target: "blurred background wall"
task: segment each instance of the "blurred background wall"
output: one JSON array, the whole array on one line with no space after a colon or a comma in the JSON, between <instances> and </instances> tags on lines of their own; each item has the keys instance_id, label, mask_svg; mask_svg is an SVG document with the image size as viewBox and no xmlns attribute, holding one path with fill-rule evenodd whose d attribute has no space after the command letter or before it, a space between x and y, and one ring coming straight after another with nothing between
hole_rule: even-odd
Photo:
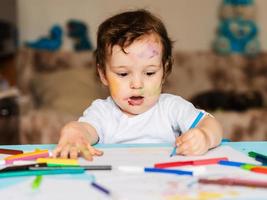
<instances>
[{"instance_id":1,"label":"blurred background wall","mask_svg":"<svg viewBox=\"0 0 267 200\"><path fill-rule=\"evenodd\" d=\"M165 23L172 39L176 41L175 46L176 50L192 51L197 50L209 50L212 42L215 37L215 33L218 22L218 17L217 13L221 0L141 0L114 0L116 1L105 0L22 0L17 1L18 15L18 28L20 41L31 40L46 34L51 26L56 23L64 26L67 20L71 18L80 19L84 21L88 24L92 41L95 47L96 35L96 31L99 24L108 17L116 13L125 9L138 8L146 8L157 14ZM267 4L267 0L256 0L257 10L257 22L260 30L259 37L263 51L267 51L267 11L266 13Z\"/></svg>"}]
</instances>

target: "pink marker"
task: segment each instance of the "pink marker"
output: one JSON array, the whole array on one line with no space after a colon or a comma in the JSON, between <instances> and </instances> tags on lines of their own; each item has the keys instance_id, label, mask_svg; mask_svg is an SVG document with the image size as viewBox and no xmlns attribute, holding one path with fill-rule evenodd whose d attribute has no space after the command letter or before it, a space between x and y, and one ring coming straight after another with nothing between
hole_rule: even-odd
<instances>
[{"instance_id":1,"label":"pink marker","mask_svg":"<svg viewBox=\"0 0 267 200\"><path fill-rule=\"evenodd\" d=\"M36 150L38 151L23 153L24 154L20 154L9 156L5 158L6 164L11 164L15 161L24 160L35 160L39 158L44 158L49 157L49 151L47 150Z\"/></svg>"}]
</instances>

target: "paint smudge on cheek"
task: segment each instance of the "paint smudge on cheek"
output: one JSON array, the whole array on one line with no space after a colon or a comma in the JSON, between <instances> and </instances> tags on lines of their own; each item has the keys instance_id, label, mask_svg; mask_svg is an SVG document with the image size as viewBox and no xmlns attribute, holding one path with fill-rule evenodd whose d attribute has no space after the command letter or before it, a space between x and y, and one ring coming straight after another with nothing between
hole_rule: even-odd
<instances>
[{"instance_id":1,"label":"paint smudge on cheek","mask_svg":"<svg viewBox=\"0 0 267 200\"><path fill-rule=\"evenodd\" d=\"M162 88L160 84L159 86L155 86L148 88L143 88L141 91L141 95L145 95L149 97L154 96L160 95L161 93Z\"/></svg>"},{"instance_id":2,"label":"paint smudge on cheek","mask_svg":"<svg viewBox=\"0 0 267 200\"><path fill-rule=\"evenodd\" d=\"M111 78L109 80L109 87L111 95L112 96L114 97L118 95L120 87L119 88L119 84L115 79Z\"/></svg>"},{"instance_id":3,"label":"paint smudge on cheek","mask_svg":"<svg viewBox=\"0 0 267 200\"><path fill-rule=\"evenodd\" d=\"M157 44L153 44L149 43L150 44L146 44L146 49L137 55L140 58L145 59L149 59L159 55L159 46Z\"/></svg>"}]
</instances>

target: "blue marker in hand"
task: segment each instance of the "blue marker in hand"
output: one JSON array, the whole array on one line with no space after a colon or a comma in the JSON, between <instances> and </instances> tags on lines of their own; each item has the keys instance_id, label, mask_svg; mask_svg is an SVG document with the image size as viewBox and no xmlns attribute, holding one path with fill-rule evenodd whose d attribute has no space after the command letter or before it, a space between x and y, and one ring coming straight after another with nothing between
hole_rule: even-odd
<instances>
[{"instance_id":1,"label":"blue marker in hand","mask_svg":"<svg viewBox=\"0 0 267 200\"><path fill-rule=\"evenodd\" d=\"M196 126L199 122L200 121L204 114L203 112L200 112L196 118L191 125L189 129L195 128ZM172 154L171 152L170 157L174 156L175 154L176 156L176 147L177 149L176 145L173 149Z\"/></svg>"}]
</instances>

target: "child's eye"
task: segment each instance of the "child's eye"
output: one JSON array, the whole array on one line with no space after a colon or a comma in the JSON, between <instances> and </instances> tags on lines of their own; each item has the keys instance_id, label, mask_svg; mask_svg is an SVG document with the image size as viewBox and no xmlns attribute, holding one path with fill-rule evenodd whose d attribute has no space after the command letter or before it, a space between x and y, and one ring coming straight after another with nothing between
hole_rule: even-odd
<instances>
[{"instance_id":1,"label":"child's eye","mask_svg":"<svg viewBox=\"0 0 267 200\"><path fill-rule=\"evenodd\" d=\"M117 73L118 76L123 77L127 76L129 74L127 73Z\"/></svg>"},{"instance_id":2,"label":"child's eye","mask_svg":"<svg viewBox=\"0 0 267 200\"><path fill-rule=\"evenodd\" d=\"M155 74L157 72L146 72L147 77L148 76L151 76Z\"/></svg>"}]
</instances>

